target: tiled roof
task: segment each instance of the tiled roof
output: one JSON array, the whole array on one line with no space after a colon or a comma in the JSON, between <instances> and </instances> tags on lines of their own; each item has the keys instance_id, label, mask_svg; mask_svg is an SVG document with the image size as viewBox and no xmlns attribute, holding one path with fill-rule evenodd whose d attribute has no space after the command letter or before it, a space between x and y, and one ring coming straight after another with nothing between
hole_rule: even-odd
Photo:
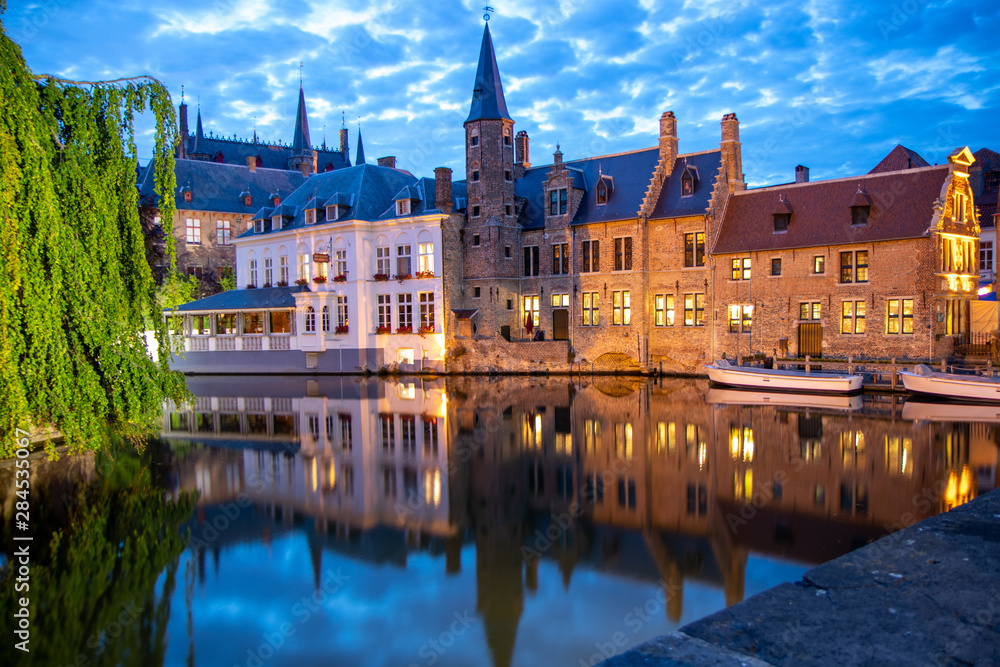
<instances>
[{"instance_id":1,"label":"tiled roof","mask_svg":"<svg viewBox=\"0 0 1000 667\"><path fill-rule=\"evenodd\" d=\"M178 194L175 198L177 210L212 211L252 215L264 204L269 203L269 194L279 192L284 196L301 186L306 179L297 171L258 168L253 172L245 166L193 160L179 159L174 162ZM153 173L154 168L147 168L139 188L140 196L155 196ZM181 188L191 186L192 202L186 202L180 194ZM251 206L246 206L241 194L248 190L251 195Z\"/></svg>"},{"instance_id":2,"label":"tiled roof","mask_svg":"<svg viewBox=\"0 0 1000 667\"><path fill-rule=\"evenodd\" d=\"M931 166L921 156L914 151L897 144L872 170L867 173L871 174L889 172L922 167Z\"/></svg>"},{"instance_id":3,"label":"tiled roof","mask_svg":"<svg viewBox=\"0 0 1000 667\"><path fill-rule=\"evenodd\" d=\"M237 311L291 308L295 306L294 294L302 292L310 292L307 285L286 287L278 287L255 289L240 289L227 291L181 305L177 310L181 312L208 311L220 312L225 311ZM171 312L169 308L164 308L165 313Z\"/></svg>"},{"instance_id":4,"label":"tiled roof","mask_svg":"<svg viewBox=\"0 0 1000 667\"><path fill-rule=\"evenodd\" d=\"M288 159L294 151L291 145L277 145L230 139L212 136L204 136L197 140L198 152L214 157L220 150L223 154L223 158L226 164L246 165L246 158L260 156L263 168L288 170ZM340 151L317 149L317 170L322 173L329 163L334 169L339 169L349 166L349 162ZM190 135L187 139L188 151L189 156L195 143L196 135Z\"/></svg>"},{"instance_id":5,"label":"tiled roof","mask_svg":"<svg viewBox=\"0 0 1000 667\"><path fill-rule=\"evenodd\" d=\"M721 165L721 150L713 150L699 153L678 156L670 178L664 184L659 198L649 218L653 219L688 216L702 214L708 209L715 178ZM682 195L681 180L685 167L689 167L696 179L694 194L687 196Z\"/></svg>"},{"instance_id":6,"label":"tiled roof","mask_svg":"<svg viewBox=\"0 0 1000 667\"><path fill-rule=\"evenodd\" d=\"M940 195L941 188L948 173L948 167L943 165L889 173L826 181L784 185L738 192L729 199L721 229L713 253L729 253L861 243L922 237L926 235L933 213L933 203ZM868 224L852 226L850 206L860 186L873 202ZM787 231L775 233L772 216L781 195L793 211Z\"/></svg>"},{"instance_id":7,"label":"tiled roof","mask_svg":"<svg viewBox=\"0 0 1000 667\"><path fill-rule=\"evenodd\" d=\"M1000 154L987 148L981 148L973 154L976 160L975 165L980 167L983 172L994 171L1000 171Z\"/></svg>"},{"instance_id":8,"label":"tiled roof","mask_svg":"<svg viewBox=\"0 0 1000 667\"><path fill-rule=\"evenodd\" d=\"M483 119L504 119L511 120L505 101L503 90L488 23L484 30L480 56L474 85L473 98L469 115L465 122Z\"/></svg>"}]
</instances>

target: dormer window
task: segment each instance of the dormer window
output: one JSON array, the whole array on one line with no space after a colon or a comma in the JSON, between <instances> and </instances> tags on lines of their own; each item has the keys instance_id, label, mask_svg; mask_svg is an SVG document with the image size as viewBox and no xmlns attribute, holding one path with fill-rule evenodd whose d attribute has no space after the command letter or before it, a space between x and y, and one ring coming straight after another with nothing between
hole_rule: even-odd
<instances>
[{"instance_id":1,"label":"dormer window","mask_svg":"<svg viewBox=\"0 0 1000 667\"><path fill-rule=\"evenodd\" d=\"M247 194L246 194L243 199L244 199L244 205L248 207L252 206L252 199L251 195Z\"/></svg>"},{"instance_id":2,"label":"dormer window","mask_svg":"<svg viewBox=\"0 0 1000 667\"><path fill-rule=\"evenodd\" d=\"M259 219L254 221L254 234L263 234L263 219Z\"/></svg>"},{"instance_id":3,"label":"dormer window","mask_svg":"<svg viewBox=\"0 0 1000 667\"><path fill-rule=\"evenodd\" d=\"M396 212L397 216L401 216L410 214L411 209L410 204L410 200L406 199L401 199L396 202Z\"/></svg>"},{"instance_id":4,"label":"dormer window","mask_svg":"<svg viewBox=\"0 0 1000 667\"><path fill-rule=\"evenodd\" d=\"M852 226L867 225L871 212L872 200L859 184L858 189L853 198L850 205L851 211L851 222Z\"/></svg>"},{"instance_id":5,"label":"dormer window","mask_svg":"<svg viewBox=\"0 0 1000 667\"><path fill-rule=\"evenodd\" d=\"M566 188L550 190L549 195L549 215L559 215L567 213L568 199L568 193Z\"/></svg>"},{"instance_id":6,"label":"dormer window","mask_svg":"<svg viewBox=\"0 0 1000 667\"><path fill-rule=\"evenodd\" d=\"M276 206L275 207L279 205L281 201L280 195L278 194L272 194L270 198L272 198L271 199L272 206Z\"/></svg>"},{"instance_id":7,"label":"dormer window","mask_svg":"<svg viewBox=\"0 0 1000 667\"><path fill-rule=\"evenodd\" d=\"M305 212L305 225L312 225L316 223L316 219L317 211L314 209L307 209Z\"/></svg>"},{"instance_id":8,"label":"dormer window","mask_svg":"<svg viewBox=\"0 0 1000 667\"><path fill-rule=\"evenodd\" d=\"M328 221L336 220L339 219L340 215L339 207L336 205L326 206L326 216Z\"/></svg>"},{"instance_id":9,"label":"dormer window","mask_svg":"<svg viewBox=\"0 0 1000 667\"><path fill-rule=\"evenodd\" d=\"M697 169L689 165L686 164L681 176L681 196L692 196L696 190L698 178Z\"/></svg>"},{"instance_id":10,"label":"dormer window","mask_svg":"<svg viewBox=\"0 0 1000 667\"><path fill-rule=\"evenodd\" d=\"M693 194L693 182L689 179L682 179L682 196L688 196Z\"/></svg>"},{"instance_id":11,"label":"dormer window","mask_svg":"<svg viewBox=\"0 0 1000 667\"><path fill-rule=\"evenodd\" d=\"M184 194L184 196L185 202L190 203L192 200L192 194L190 190L187 190Z\"/></svg>"},{"instance_id":12,"label":"dormer window","mask_svg":"<svg viewBox=\"0 0 1000 667\"><path fill-rule=\"evenodd\" d=\"M608 200L608 195L606 187L602 187L602 184L599 184L597 190L596 196L597 204L606 204Z\"/></svg>"},{"instance_id":13,"label":"dormer window","mask_svg":"<svg viewBox=\"0 0 1000 667\"><path fill-rule=\"evenodd\" d=\"M276 215L272 217L272 230L276 231L282 228L282 215Z\"/></svg>"},{"instance_id":14,"label":"dormer window","mask_svg":"<svg viewBox=\"0 0 1000 667\"><path fill-rule=\"evenodd\" d=\"M792 213L793 213L791 205L785 198L784 194L781 194L775 207L772 212L773 220L773 227L774 233L779 233L786 232L789 227Z\"/></svg>"}]
</instances>

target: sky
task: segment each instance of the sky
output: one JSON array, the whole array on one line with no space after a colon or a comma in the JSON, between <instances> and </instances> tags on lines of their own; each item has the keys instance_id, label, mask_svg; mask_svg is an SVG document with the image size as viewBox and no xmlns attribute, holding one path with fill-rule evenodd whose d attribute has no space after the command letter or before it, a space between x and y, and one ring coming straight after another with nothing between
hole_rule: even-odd
<instances>
[{"instance_id":1,"label":"sky","mask_svg":"<svg viewBox=\"0 0 1000 667\"><path fill-rule=\"evenodd\" d=\"M518 130L529 132L532 165L549 164L558 143L566 161L656 146L659 115L670 109L676 114L681 153L717 149L722 115L735 111L740 122L744 172L750 186L792 181L798 163L810 167L812 180L864 174L898 143L917 151L931 164L942 162L957 145L1000 150L1000 65L1000 4L994 0L897 0L893 2L688 0L553 1L495 0L490 24L508 107ZM182 84L193 116L199 102L206 132L249 138L255 129L263 140L291 142L301 64L312 142L335 145L346 116L353 158L359 124L368 160L394 154L399 167L427 177L440 165L464 174L462 125L468 113L483 30L483 6L478 2L450 0L416 3L399 0L187 0L150 3L146 0L9 0L3 24L33 71L81 81L150 74L162 81L179 104ZM152 153L149 130L138 142L142 162Z\"/></svg>"}]
</instances>

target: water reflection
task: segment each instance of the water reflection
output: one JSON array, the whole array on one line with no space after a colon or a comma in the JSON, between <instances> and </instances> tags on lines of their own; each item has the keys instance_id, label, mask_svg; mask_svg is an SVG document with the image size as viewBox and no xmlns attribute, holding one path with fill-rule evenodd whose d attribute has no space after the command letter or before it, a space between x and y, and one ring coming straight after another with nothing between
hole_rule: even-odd
<instances>
[{"instance_id":1,"label":"water reflection","mask_svg":"<svg viewBox=\"0 0 1000 667\"><path fill-rule=\"evenodd\" d=\"M308 663L313 652L329 656L330 632L338 637L336 664L585 664L732 603L901 527L957 505L995 486L999 456L997 422L941 421L893 397L870 396L818 401L789 396L710 391L704 381L676 380L658 384L612 378L577 381L514 378L380 381L351 378L269 378L265 380L191 378L195 405L165 408L163 437L173 444L168 485L172 494L199 490L190 553L204 588L207 553L220 568L294 583L294 577L277 564L262 568L259 559L308 552L312 588L319 593L330 570L343 567L356 574L344 593L351 603L327 607L326 631L283 641L277 663ZM195 611L194 645L216 661L244 664L259 641L255 634L224 650L217 634L197 632L199 617L219 617L211 603ZM209 583L208 597L230 598L235 622L251 605L228 588ZM391 631L372 630L368 616L381 616ZM217 619L208 628L232 627ZM628 641L617 645L616 630Z\"/></svg>"}]
</instances>

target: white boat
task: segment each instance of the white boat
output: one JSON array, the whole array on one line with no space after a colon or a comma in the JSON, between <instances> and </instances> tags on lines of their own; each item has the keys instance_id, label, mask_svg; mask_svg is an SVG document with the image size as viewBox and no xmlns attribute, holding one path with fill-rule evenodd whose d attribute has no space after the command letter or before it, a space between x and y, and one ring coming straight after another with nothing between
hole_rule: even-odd
<instances>
[{"instance_id":1,"label":"white boat","mask_svg":"<svg viewBox=\"0 0 1000 667\"><path fill-rule=\"evenodd\" d=\"M927 422L975 422L1000 423L1000 405L993 405L984 403L976 404L937 401L933 402L914 398L909 398L903 406L901 415L904 420Z\"/></svg>"},{"instance_id":2,"label":"white boat","mask_svg":"<svg viewBox=\"0 0 1000 667\"><path fill-rule=\"evenodd\" d=\"M842 395L793 393L789 392L763 392L741 389L726 389L713 387L708 390L707 403L721 405L741 405L745 406L774 405L784 407L844 410L848 411L859 410L863 407L861 395L846 396Z\"/></svg>"},{"instance_id":3,"label":"white boat","mask_svg":"<svg viewBox=\"0 0 1000 667\"><path fill-rule=\"evenodd\" d=\"M981 376L952 374L935 371L926 365L916 365L912 371L899 371L905 388L909 392L951 399L996 402L1000 402L1000 378L990 378Z\"/></svg>"},{"instance_id":4,"label":"white boat","mask_svg":"<svg viewBox=\"0 0 1000 667\"><path fill-rule=\"evenodd\" d=\"M710 380L716 383L736 387L812 393L849 393L862 390L862 375L855 375L800 371L796 370L781 370L734 366L724 359L706 365Z\"/></svg>"}]
</instances>

